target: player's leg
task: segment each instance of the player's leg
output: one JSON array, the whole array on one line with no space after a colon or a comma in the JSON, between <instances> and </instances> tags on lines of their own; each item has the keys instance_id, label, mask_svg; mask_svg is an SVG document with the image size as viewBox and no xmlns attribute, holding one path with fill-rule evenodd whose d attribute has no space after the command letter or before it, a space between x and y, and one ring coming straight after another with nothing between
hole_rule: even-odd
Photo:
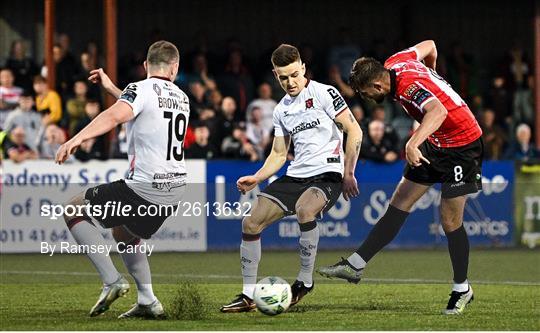
<instances>
[{"instance_id":1,"label":"player's leg","mask_svg":"<svg viewBox=\"0 0 540 333\"><path fill-rule=\"evenodd\" d=\"M150 269L147 254L135 245L140 244L141 238L132 234L130 231L123 226L117 226L112 229L113 236L117 243L119 248L121 257L130 274L136 282L138 294L137 303L133 308L119 316L119 318L141 317L150 318L159 318L164 317L164 311L161 304L153 292ZM125 251L126 247L131 247L130 251Z\"/></svg>"},{"instance_id":2,"label":"player's leg","mask_svg":"<svg viewBox=\"0 0 540 333\"><path fill-rule=\"evenodd\" d=\"M256 204L249 215L242 220L242 238L240 250L242 275L243 279L243 289L241 294L230 303L221 307L221 311L229 313L253 311L255 308L253 301L253 294L257 280L257 271L261 256L261 232L269 225L285 216L285 211L277 204L266 197L259 196Z\"/></svg>"},{"instance_id":3,"label":"player's leg","mask_svg":"<svg viewBox=\"0 0 540 333\"><path fill-rule=\"evenodd\" d=\"M444 313L447 314L459 314L463 312L467 304L473 300L473 292L468 282L467 277L469 258L469 244L468 237L463 225L463 217L464 209L467 198L465 195L452 198L442 198L440 210L441 214L441 222L448 241L448 247L454 274L453 280L454 282L450 299Z\"/></svg>"},{"instance_id":4,"label":"player's leg","mask_svg":"<svg viewBox=\"0 0 540 333\"><path fill-rule=\"evenodd\" d=\"M299 249L300 261L301 267L296 280L291 287L292 291L292 298L291 305L298 303L305 295L313 290L313 273L316 257L319 238L319 231L316 219L321 213L328 203L327 195L319 187L312 187L303 192L296 203L295 208L300 230Z\"/></svg>"},{"instance_id":5,"label":"player's leg","mask_svg":"<svg viewBox=\"0 0 540 333\"><path fill-rule=\"evenodd\" d=\"M360 281L363 269L370 260L376 254L394 239L403 225L413 206L424 194L429 188L429 186L414 182L406 178L402 178L395 191L391 199L387 210L370 232L367 237L357 250L353 254L334 265L320 268L317 271L322 275L328 277L336 277L345 279L350 282L357 283Z\"/></svg>"},{"instance_id":6,"label":"player's leg","mask_svg":"<svg viewBox=\"0 0 540 333\"><path fill-rule=\"evenodd\" d=\"M473 298L473 292L467 280L467 275L469 259L469 244L468 237L463 225L463 215L468 194L477 192L482 189L481 170L483 154L483 141L479 139L463 147L447 149L442 152L447 158L441 160L441 167L444 172L442 177L440 210L443 229L447 237L448 247L454 274L454 283L447 307L442 313L447 314L462 314L466 306Z\"/></svg>"},{"instance_id":7,"label":"player's leg","mask_svg":"<svg viewBox=\"0 0 540 333\"><path fill-rule=\"evenodd\" d=\"M126 294L129 290L129 284L116 269L110 257L103 252L89 252L87 255L95 267L99 274L103 283L103 288L98 300L90 312L90 316L96 316L106 311L109 307L117 298ZM64 216L67 225L74 238L78 244L92 246L101 245L105 245L105 240L99 231L92 222L90 218L85 215L83 216ZM78 207L85 205L85 194L83 192L70 200L66 205L72 205Z\"/></svg>"}]
</instances>

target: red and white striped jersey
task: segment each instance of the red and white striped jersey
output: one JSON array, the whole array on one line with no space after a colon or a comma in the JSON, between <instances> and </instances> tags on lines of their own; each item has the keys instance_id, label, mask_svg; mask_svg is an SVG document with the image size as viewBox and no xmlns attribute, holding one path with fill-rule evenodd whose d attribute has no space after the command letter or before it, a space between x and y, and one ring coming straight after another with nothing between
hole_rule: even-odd
<instances>
[{"instance_id":1,"label":"red and white striped jersey","mask_svg":"<svg viewBox=\"0 0 540 333\"><path fill-rule=\"evenodd\" d=\"M437 98L448 111L447 117L439 128L428 139L430 143L443 148L464 146L478 139L482 134L481 128L467 105L448 83L433 70L425 66L422 62L418 61L416 49L413 47L397 53L388 58L383 66L390 70L391 82L391 96L401 104L409 115L421 124L425 113L423 108L431 100Z\"/></svg>"}]
</instances>

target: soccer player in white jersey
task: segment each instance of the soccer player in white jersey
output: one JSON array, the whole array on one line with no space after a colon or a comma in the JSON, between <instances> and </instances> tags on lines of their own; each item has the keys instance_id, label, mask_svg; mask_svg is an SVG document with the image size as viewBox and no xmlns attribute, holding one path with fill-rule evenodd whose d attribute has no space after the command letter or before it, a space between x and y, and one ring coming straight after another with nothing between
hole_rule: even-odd
<instances>
[{"instance_id":1,"label":"soccer player in white jersey","mask_svg":"<svg viewBox=\"0 0 540 333\"><path fill-rule=\"evenodd\" d=\"M288 215L296 214L301 232L299 243L300 250L301 268L296 280L292 285L292 305L298 303L305 295L313 290L313 271L319 238L319 232L316 220L332 207L342 193L345 199L358 195L358 187L354 174L362 138L362 131L341 95L334 87L309 80L305 77L305 66L296 47L282 43L272 54L273 71L281 86L287 93L273 111L273 119L275 134L272 151L261 168L253 175L242 177L237 181L237 188L244 194L279 171L286 161L290 142L294 145L295 157L288 168L286 174L270 184L259 194L257 203L250 216L246 217L242 223L241 261L243 281L243 291L230 303L222 306L221 312L245 312L254 310L253 294L257 278L257 270L261 255L261 232L270 224ZM343 147L343 132L347 133L347 140L344 154Z\"/></svg>"},{"instance_id":2,"label":"soccer player in white jersey","mask_svg":"<svg viewBox=\"0 0 540 333\"><path fill-rule=\"evenodd\" d=\"M177 75L179 64L179 52L171 42L159 41L150 46L144 66L147 72L147 79L130 84L122 91L115 87L102 70L94 71L90 79L94 81L102 80L105 88L119 99L116 103L96 117L93 121L70 140L60 147L56 156L56 162L61 164L86 141L110 131L120 124L127 122L129 172L126 179L93 187L73 198L67 205L84 205L88 202L92 207L99 206L104 211L107 204L115 203L123 208L128 205L133 208L128 214L104 215L65 216L66 222L75 240L82 245L99 245L106 242L93 223L98 223L105 228L111 228L115 241L138 250L133 253L123 252L121 256L125 265L137 284L138 296L137 304L118 318L140 317L155 318L164 317L163 307L152 291L150 270L146 254L136 246L141 240L150 238L160 227L173 210L159 212L159 216L147 216L145 210L152 206L177 204L185 191L186 171L183 156L183 140L189 116L189 104L187 96L172 81ZM97 302L90 312L90 316L96 316L108 310L112 302L129 291L128 281L118 272L110 258L104 253L87 253L90 259L98 271L103 283L103 290Z\"/></svg>"}]
</instances>

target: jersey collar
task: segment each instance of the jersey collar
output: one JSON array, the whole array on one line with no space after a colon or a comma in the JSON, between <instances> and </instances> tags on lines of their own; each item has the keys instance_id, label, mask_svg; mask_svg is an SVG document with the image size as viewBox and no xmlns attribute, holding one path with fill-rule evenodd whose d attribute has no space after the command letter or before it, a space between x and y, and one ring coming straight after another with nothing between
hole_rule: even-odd
<instances>
[{"instance_id":1,"label":"jersey collar","mask_svg":"<svg viewBox=\"0 0 540 333\"><path fill-rule=\"evenodd\" d=\"M150 76L150 78L154 78L164 80L171 82L172 82L171 80L165 77L159 76Z\"/></svg>"},{"instance_id":2,"label":"jersey collar","mask_svg":"<svg viewBox=\"0 0 540 333\"><path fill-rule=\"evenodd\" d=\"M393 97L391 98L397 99L396 92L396 75L395 70L391 69L389 70L390 78L390 95Z\"/></svg>"}]
</instances>

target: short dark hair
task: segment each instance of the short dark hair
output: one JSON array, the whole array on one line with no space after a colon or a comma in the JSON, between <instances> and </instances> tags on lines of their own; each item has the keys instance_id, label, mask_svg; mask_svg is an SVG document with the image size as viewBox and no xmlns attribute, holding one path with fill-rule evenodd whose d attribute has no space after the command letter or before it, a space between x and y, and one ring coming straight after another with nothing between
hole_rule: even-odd
<instances>
[{"instance_id":1,"label":"short dark hair","mask_svg":"<svg viewBox=\"0 0 540 333\"><path fill-rule=\"evenodd\" d=\"M147 63L151 65L171 64L179 61L179 52L175 45L167 41L161 40L152 44L149 48L147 54Z\"/></svg>"},{"instance_id":2,"label":"short dark hair","mask_svg":"<svg viewBox=\"0 0 540 333\"><path fill-rule=\"evenodd\" d=\"M33 77L33 83L47 83L47 81L44 77L40 75L37 75Z\"/></svg>"},{"instance_id":3,"label":"short dark hair","mask_svg":"<svg viewBox=\"0 0 540 333\"><path fill-rule=\"evenodd\" d=\"M376 80L380 78L386 70L382 64L377 60L373 58L369 57L361 57L355 61L352 67L350 75L349 83L351 87L354 90L358 92L361 89L367 87L371 83Z\"/></svg>"},{"instance_id":4,"label":"short dark hair","mask_svg":"<svg viewBox=\"0 0 540 333\"><path fill-rule=\"evenodd\" d=\"M300 54L297 48L291 45L287 44L282 44L273 51L271 58L272 64L277 67L283 67L300 60Z\"/></svg>"}]
</instances>

